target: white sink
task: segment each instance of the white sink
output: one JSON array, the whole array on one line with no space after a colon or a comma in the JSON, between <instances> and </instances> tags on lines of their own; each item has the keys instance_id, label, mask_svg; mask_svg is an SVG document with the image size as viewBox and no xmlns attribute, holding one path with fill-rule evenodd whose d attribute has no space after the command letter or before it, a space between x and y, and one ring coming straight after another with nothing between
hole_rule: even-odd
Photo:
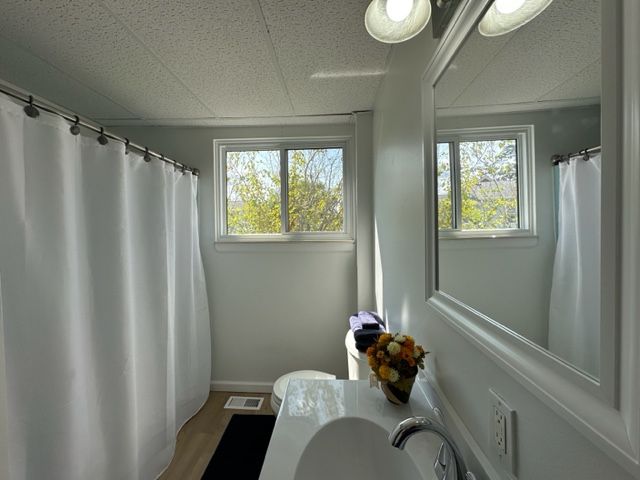
<instances>
[{"instance_id":1,"label":"white sink","mask_svg":"<svg viewBox=\"0 0 640 480\"><path fill-rule=\"evenodd\" d=\"M295 473L295 480L342 480L365 479L369 480L414 479L422 478L419 471L407 453L391 446L388 440L388 432L377 424L363 418L348 417L335 420L322 426L307 444L298 462Z\"/></svg>"},{"instance_id":2,"label":"white sink","mask_svg":"<svg viewBox=\"0 0 640 480\"><path fill-rule=\"evenodd\" d=\"M433 416L433 409L417 382L408 404L399 406L391 404L380 390L369 387L368 381L321 380L293 380L289 382L270 442L259 480L358 480L362 479L371 480L434 480L433 463L441 443L435 435L417 435L408 442L404 451L393 448L388 441L389 434L399 422L411 416Z\"/></svg>"}]
</instances>

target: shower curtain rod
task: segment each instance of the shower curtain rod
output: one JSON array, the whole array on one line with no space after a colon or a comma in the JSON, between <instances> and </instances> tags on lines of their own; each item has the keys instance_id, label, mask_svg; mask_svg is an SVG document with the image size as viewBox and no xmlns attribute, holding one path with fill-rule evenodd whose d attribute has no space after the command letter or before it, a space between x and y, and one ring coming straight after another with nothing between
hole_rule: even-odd
<instances>
[{"instance_id":1,"label":"shower curtain rod","mask_svg":"<svg viewBox=\"0 0 640 480\"><path fill-rule=\"evenodd\" d=\"M601 152L601 145L593 147L578 151L579 152L569 153L565 155L559 154L552 155L551 161L554 166L559 164L563 162L569 162L570 159L576 157L582 157L583 160L588 161L591 155Z\"/></svg>"},{"instance_id":2,"label":"shower curtain rod","mask_svg":"<svg viewBox=\"0 0 640 480\"><path fill-rule=\"evenodd\" d=\"M74 114L68 114L56 107L49 104L45 104L40 101L36 103L31 95L25 97L21 92L15 91L9 91L3 84L0 88L0 92L26 104L24 109L26 114L31 117L37 117L39 114L38 109L39 109L62 118L72 124L71 129L71 134L76 135L80 132L79 127L83 127L96 133L99 133L98 142L103 145L107 144L109 139L120 142L126 145L127 149L134 149L145 155L142 158L147 162L151 161L151 156L170 165L183 172L191 172L194 176L198 177L200 173L198 169L190 167L180 162L171 159L160 153L152 151L148 148L132 142L127 137L121 137L110 132L105 131L103 127L97 127L85 120L81 120L79 116Z\"/></svg>"}]
</instances>

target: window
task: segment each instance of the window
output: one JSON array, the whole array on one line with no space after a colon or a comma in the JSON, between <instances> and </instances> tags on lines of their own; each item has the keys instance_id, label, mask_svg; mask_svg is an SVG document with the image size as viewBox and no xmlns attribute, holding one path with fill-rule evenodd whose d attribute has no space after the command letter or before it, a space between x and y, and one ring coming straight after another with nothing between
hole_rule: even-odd
<instances>
[{"instance_id":1,"label":"window","mask_svg":"<svg viewBox=\"0 0 640 480\"><path fill-rule=\"evenodd\" d=\"M498 127L439 131L436 150L438 226L441 237L488 237L533 235L533 223L532 152L533 126L519 127Z\"/></svg>"},{"instance_id":2,"label":"window","mask_svg":"<svg viewBox=\"0 0 640 480\"><path fill-rule=\"evenodd\" d=\"M215 140L214 145L218 191L217 198L217 213L218 217L216 237L217 241L327 241L352 240L351 201L352 188L349 182L351 177L348 158L348 138L330 139L229 140Z\"/></svg>"}]
</instances>

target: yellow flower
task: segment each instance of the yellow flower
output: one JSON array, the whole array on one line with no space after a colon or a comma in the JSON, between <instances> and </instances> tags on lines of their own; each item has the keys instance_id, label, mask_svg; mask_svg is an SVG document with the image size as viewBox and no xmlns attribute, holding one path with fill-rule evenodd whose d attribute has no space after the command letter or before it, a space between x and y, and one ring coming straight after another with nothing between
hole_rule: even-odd
<instances>
[{"instance_id":1,"label":"yellow flower","mask_svg":"<svg viewBox=\"0 0 640 480\"><path fill-rule=\"evenodd\" d=\"M391 368L385 365L381 365L378 372L380 378L383 380L388 380L390 376L391 372Z\"/></svg>"}]
</instances>

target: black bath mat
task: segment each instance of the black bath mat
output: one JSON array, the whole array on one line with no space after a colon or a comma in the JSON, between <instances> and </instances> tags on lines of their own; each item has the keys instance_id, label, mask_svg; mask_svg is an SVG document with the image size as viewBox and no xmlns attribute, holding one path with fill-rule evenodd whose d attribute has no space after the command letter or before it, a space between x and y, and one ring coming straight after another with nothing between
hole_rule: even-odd
<instances>
[{"instance_id":1,"label":"black bath mat","mask_svg":"<svg viewBox=\"0 0 640 480\"><path fill-rule=\"evenodd\" d=\"M234 414L231 419L203 475L201 480L212 480L224 478L230 478L246 480L258 480L275 423L276 417L271 415L248 415ZM233 477L227 477L230 473Z\"/></svg>"}]
</instances>

